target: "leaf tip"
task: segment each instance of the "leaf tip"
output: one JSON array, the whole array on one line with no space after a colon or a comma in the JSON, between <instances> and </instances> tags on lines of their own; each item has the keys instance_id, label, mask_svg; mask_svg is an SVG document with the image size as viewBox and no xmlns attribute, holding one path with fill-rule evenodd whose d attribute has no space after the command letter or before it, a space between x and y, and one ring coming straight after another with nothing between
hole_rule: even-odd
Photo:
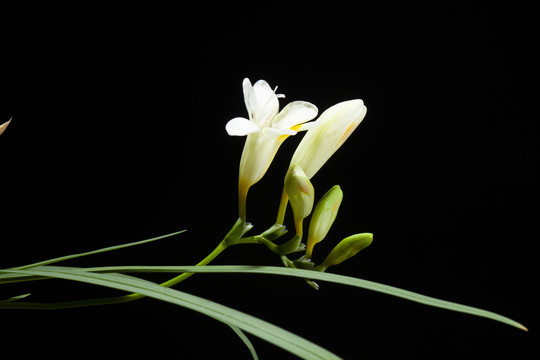
<instances>
[{"instance_id":1,"label":"leaf tip","mask_svg":"<svg viewBox=\"0 0 540 360\"><path fill-rule=\"evenodd\" d=\"M12 119L10 118L8 121L2 124L0 124L0 134L2 134L10 123Z\"/></svg>"}]
</instances>

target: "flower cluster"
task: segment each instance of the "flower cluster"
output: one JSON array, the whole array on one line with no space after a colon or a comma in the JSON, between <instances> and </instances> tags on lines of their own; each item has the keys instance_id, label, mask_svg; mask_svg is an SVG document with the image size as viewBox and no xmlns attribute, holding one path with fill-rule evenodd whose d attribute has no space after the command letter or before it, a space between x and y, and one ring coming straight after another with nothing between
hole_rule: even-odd
<instances>
[{"instance_id":1,"label":"flower cluster","mask_svg":"<svg viewBox=\"0 0 540 360\"><path fill-rule=\"evenodd\" d=\"M358 99L341 102L327 109L315 121L310 121L317 117L318 111L317 107L309 102L301 101L291 102L279 112L279 99L286 96L276 93L277 87L273 90L265 80L259 80L253 86L247 77L243 82L243 90L245 103L248 113L248 118L238 117L229 121L226 126L227 133L232 136L247 136L240 161L238 189L239 207L239 220L245 224L247 213L247 191L264 176L282 143L290 136L296 135L300 131L307 131L293 155L285 179L276 224L263 235L270 239L269 247L281 255L286 266L308 268L324 271L330 266L335 265L354 255L372 242L372 234L356 234L341 241L320 265L314 266L311 260L314 246L324 239L336 217L344 194L337 184L321 198L313 210L315 195L315 190L310 180L351 135L365 117L367 109L362 100ZM283 224L288 203L292 208L296 233L292 239L278 246L273 243L275 232L279 230L282 234ZM307 237L307 245L302 244L304 220L312 214ZM305 254L300 259L293 261L288 260L285 255L304 250Z\"/></svg>"}]
</instances>

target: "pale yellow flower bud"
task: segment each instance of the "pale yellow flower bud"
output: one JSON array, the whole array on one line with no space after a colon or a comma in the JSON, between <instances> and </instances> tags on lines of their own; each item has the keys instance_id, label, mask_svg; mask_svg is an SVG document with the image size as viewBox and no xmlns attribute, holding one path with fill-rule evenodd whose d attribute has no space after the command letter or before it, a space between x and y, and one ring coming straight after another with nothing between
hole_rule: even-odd
<instances>
[{"instance_id":1,"label":"pale yellow flower bud","mask_svg":"<svg viewBox=\"0 0 540 360\"><path fill-rule=\"evenodd\" d=\"M291 166L296 165L300 166L304 171L307 177L311 179L330 157L335 153L348 138L357 127L366 115L367 110L362 100L358 99L339 103L331 107L322 113L313 126L306 134L298 146L291 160Z\"/></svg>"},{"instance_id":2,"label":"pale yellow flower bud","mask_svg":"<svg viewBox=\"0 0 540 360\"><path fill-rule=\"evenodd\" d=\"M310 124L309 129L298 146L291 160L289 168L296 166L301 167L308 178L311 179L318 171L349 137L365 117L367 109L362 100L356 99L339 103L325 110L316 121ZM280 203L276 223L283 224L286 210L287 200L287 195L284 190Z\"/></svg>"}]
</instances>

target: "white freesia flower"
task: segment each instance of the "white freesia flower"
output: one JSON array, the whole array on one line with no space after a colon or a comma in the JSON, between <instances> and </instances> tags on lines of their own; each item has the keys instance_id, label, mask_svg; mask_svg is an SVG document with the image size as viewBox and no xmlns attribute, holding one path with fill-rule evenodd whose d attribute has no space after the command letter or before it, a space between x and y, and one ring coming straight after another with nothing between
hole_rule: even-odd
<instances>
[{"instance_id":1,"label":"white freesia flower","mask_svg":"<svg viewBox=\"0 0 540 360\"><path fill-rule=\"evenodd\" d=\"M230 136L247 136L240 163L239 180L239 199L240 217L245 218L246 214L246 199L249 188L263 177L283 141L290 135L294 135L299 131L311 129L316 122L305 123L316 117L318 110L314 105L308 102L298 101L290 103L280 111L278 98L285 97L274 92L266 81L260 79L253 86L247 77L243 82L243 88L245 104L249 115L249 119L238 117L229 121L226 126L226 130Z\"/></svg>"}]
</instances>

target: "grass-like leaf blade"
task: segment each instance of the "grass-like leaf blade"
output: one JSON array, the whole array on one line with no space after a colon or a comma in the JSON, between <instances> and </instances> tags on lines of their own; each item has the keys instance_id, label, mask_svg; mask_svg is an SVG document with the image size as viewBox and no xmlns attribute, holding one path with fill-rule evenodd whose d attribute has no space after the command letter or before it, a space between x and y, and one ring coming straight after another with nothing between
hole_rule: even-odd
<instances>
[{"instance_id":1,"label":"grass-like leaf blade","mask_svg":"<svg viewBox=\"0 0 540 360\"><path fill-rule=\"evenodd\" d=\"M19 296L14 296L8 299L0 300L0 304L10 303L16 301L23 299L31 295L30 293L26 293L28 294L17 295Z\"/></svg>"},{"instance_id":2,"label":"grass-like leaf blade","mask_svg":"<svg viewBox=\"0 0 540 360\"><path fill-rule=\"evenodd\" d=\"M68 255L47 260L35 263L14 268L12 269L27 269L39 266L43 266L52 264L81 257L103 253L122 249L134 246L145 244L177 235L186 231L187 230L181 230L176 232L175 232L148 239L117 245L103 248L86 252Z\"/></svg>"},{"instance_id":3,"label":"grass-like leaf blade","mask_svg":"<svg viewBox=\"0 0 540 360\"><path fill-rule=\"evenodd\" d=\"M427 305L444 309L473 315L490 319L510 325L518 328L527 331L527 328L521 324L507 317L485 310L423 295L414 292L391 286L357 278L342 275L306 270L281 267L253 266L205 266L201 267L193 266L134 266L128 267L87 268L86 271L94 271L98 272L102 271L127 272L172 272L215 273L246 273L267 274L289 276L325 281L366 289L394 296Z\"/></svg>"},{"instance_id":4,"label":"grass-like leaf blade","mask_svg":"<svg viewBox=\"0 0 540 360\"><path fill-rule=\"evenodd\" d=\"M63 279L82 282L140 294L163 301L168 302L200 312L225 323L230 324L284 349L304 359L317 360L341 359L339 357L325 349L299 336L265 321L231 308L219 304L206 299L173 289L163 287L154 283L128 275L112 273L98 273L85 271L75 268L68 268L43 266L38 268L0 270L0 272L14 272L31 275ZM17 308L18 302L1 305L7 307Z\"/></svg>"},{"instance_id":5,"label":"grass-like leaf blade","mask_svg":"<svg viewBox=\"0 0 540 360\"><path fill-rule=\"evenodd\" d=\"M258 356L255 349L253 345L247 336L237 327L230 324L227 324L236 334L243 342L245 344L254 360L258 360Z\"/></svg>"}]
</instances>

